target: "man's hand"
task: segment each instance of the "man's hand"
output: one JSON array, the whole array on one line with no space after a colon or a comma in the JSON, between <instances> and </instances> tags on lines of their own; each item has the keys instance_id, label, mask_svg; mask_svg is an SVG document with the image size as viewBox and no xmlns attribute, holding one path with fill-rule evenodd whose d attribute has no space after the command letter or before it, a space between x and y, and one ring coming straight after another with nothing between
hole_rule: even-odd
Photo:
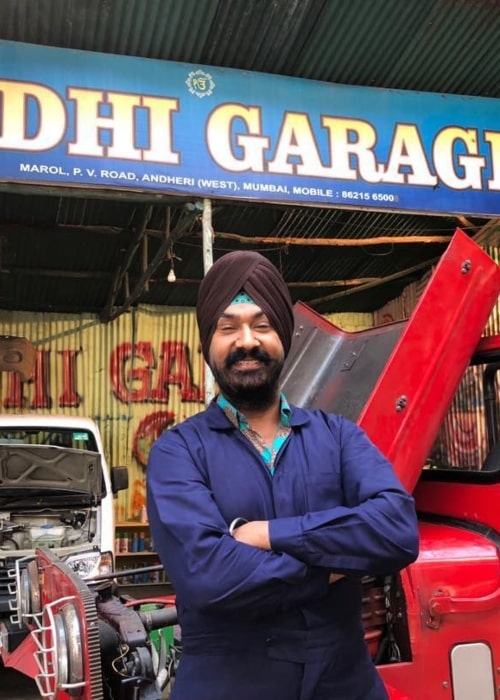
<instances>
[{"instance_id":1,"label":"man's hand","mask_svg":"<svg viewBox=\"0 0 500 700\"><path fill-rule=\"evenodd\" d=\"M271 547L269 536L269 525L268 521L252 521L243 524L234 529L232 534L234 539L241 542L257 548L270 551ZM344 575L332 572L329 576L329 584L332 584L345 577Z\"/></svg>"},{"instance_id":2,"label":"man's hand","mask_svg":"<svg viewBox=\"0 0 500 700\"><path fill-rule=\"evenodd\" d=\"M271 546L269 536L269 525L268 521L253 521L244 524L236 528L233 532L234 539L238 541L255 547L261 549L271 551Z\"/></svg>"}]
</instances>

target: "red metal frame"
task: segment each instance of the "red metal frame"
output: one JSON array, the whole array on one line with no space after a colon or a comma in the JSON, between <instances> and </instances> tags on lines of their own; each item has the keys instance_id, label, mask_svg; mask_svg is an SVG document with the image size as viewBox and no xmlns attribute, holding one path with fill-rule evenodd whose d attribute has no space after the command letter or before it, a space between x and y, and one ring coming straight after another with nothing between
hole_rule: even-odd
<instances>
[{"instance_id":1,"label":"red metal frame","mask_svg":"<svg viewBox=\"0 0 500 700\"><path fill-rule=\"evenodd\" d=\"M42 611L47 604L53 604L56 612L69 597L77 609L81 627L81 639L84 668L85 685L78 693L79 700L92 700L97 696L91 680L91 674L95 681L99 673L90 673L91 663L94 667L100 658L98 649L91 649L87 624L87 616L82 591L88 590L83 582L77 575L59 568L58 559L51 552L40 550L36 551L38 570L41 605ZM38 649L33 636L29 635L11 654L3 654L2 659L5 666L13 668L34 679L39 675L40 670L35 661L35 653ZM59 689L56 694L57 700L70 700L74 695ZM45 639L49 647L51 646L50 633L47 631ZM97 628L92 636L98 641L98 632ZM39 627L34 622L30 627L34 630ZM45 624L47 619L45 616L39 621ZM63 601L58 607L57 601ZM97 616L93 622L97 625ZM90 592L87 598L91 599Z\"/></svg>"},{"instance_id":2,"label":"red metal frame","mask_svg":"<svg viewBox=\"0 0 500 700\"><path fill-rule=\"evenodd\" d=\"M34 641L30 635L23 640L13 652L9 653L4 649L2 651L2 661L5 667L12 668L33 679L35 678L38 672L38 668L36 664L34 655L37 648Z\"/></svg>"},{"instance_id":3,"label":"red metal frame","mask_svg":"<svg viewBox=\"0 0 500 700\"><path fill-rule=\"evenodd\" d=\"M480 534L443 524L422 523L420 553L418 561L404 572L403 582L408 604L408 620L413 658L412 662L378 666L385 683L407 694L408 700L453 700L453 693L450 680L449 653L455 644L463 642L487 641L494 655L494 669L498 667L500 644L500 608L498 604L500 593L498 550L495 545Z\"/></svg>"},{"instance_id":4,"label":"red metal frame","mask_svg":"<svg viewBox=\"0 0 500 700\"><path fill-rule=\"evenodd\" d=\"M500 292L500 267L461 230L457 229L452 241L439 263L359 418L359 423L391 461L404 485L412 492L415 486L455 391L479 341L486 322Z\"/></svg>"},{"instance_id":5,"label":"red metal frame","mask_svg":"<svg viewBox=\"0 0 500 700\"><path fill-rule=\"evenodd\" d=\"M413 490L461 378L473 355L486 357L499 348L499 338L480 340L481 333L500 292L500 267L462 232L458 229L393 352L358 421L392 462L406 487ZM421 522L421 540L419 560L402 573L413 661L378 667L393 700L395 688L410 700L453 700L450 674L450 652L454 645L464 642L487 641L493 653L495 670L500 665L500 605L499 556L497 547L483 535L461 527ZM481 484L421 481L415 491L417 508L424 513L483 524L500 533L500 484ZM399 399L405 406L397 411Z\"/></svg>"}]
</instances>

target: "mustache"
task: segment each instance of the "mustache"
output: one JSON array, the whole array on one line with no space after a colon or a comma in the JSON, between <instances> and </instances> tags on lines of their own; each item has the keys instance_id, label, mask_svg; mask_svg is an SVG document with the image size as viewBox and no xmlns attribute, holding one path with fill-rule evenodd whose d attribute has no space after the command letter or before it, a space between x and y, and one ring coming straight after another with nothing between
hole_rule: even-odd
<instances>
[{"instance_id":1,"label":"mustache","mask_svg":"<svg viewBox=\"0 0 500 700\"><path fill-rule=\"evenodd\" d=\"M225 361L225 366L228 370L237 362L247 359L251 359L259 361L267 365L271 363L271 357L263 350L257 347L249 351L239 348L231 352L227 357Z\"/></svg>"}]
</instances>

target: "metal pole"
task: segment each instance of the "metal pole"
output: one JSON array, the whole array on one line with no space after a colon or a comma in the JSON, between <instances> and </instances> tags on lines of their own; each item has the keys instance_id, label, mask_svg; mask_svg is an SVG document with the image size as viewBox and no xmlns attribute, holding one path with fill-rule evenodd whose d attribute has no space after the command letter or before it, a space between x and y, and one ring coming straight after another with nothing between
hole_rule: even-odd
<instances>
[{"instance_id":1,"label":"metal pole","mask_svg":"<svg viewBox=\"0 0 500 700\"><path fill-rule=\"evenodd\" d=\"M213 244L212 209L211 200L206 197L203 201L202 227L203 233L203 254L204 276L213 265ZM207 406L214 397L215 393L214 377L209 367L205 362L205 402Z\"/></svg>"}]
</instances>

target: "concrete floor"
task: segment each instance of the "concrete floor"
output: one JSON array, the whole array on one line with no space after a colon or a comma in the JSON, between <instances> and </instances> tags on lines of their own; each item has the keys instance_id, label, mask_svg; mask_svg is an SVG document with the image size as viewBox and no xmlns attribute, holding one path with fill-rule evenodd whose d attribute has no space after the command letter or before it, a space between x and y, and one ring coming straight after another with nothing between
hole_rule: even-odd
<instances>
[{"instance_id":1,"label":"concrete floor","mask_svg":"<svg viewBox=\"0 0 500 700\"><path fill-rule=\"evenodd\" d=\"M34 681L20 673L10 669L0 668L0 700L39 700L41 696Z\"/></svg>"}]
</instances>

